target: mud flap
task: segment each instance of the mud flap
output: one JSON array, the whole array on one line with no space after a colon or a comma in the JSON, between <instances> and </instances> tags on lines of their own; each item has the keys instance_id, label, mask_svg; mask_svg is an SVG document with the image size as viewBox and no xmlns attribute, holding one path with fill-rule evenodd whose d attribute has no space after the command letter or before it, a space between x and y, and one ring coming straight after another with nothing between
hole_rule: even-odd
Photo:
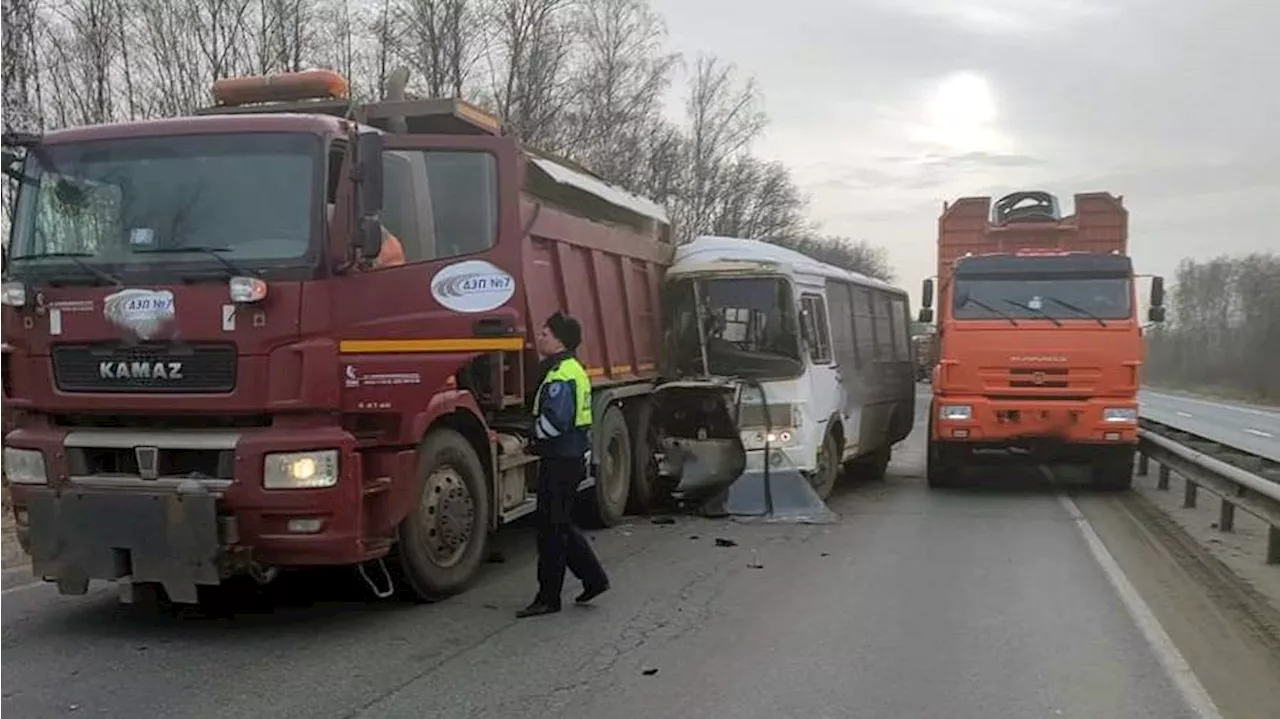
<instances>
[{"instance_id":1,"label":"mud flap","mask_svg":"<svg viewBox=\"0 0 1280 719\"><path fill-rule=\"evenodd\" d=\"M171 492L141 492L37 489L28 492L28 510L33 574L56 581L62 594L85 594L89 581L126 579L137 583L159 582L174 603L197 603L197 585L216 585L221 581L216 561L219 549L215 496L205 491Z\"/></svg>"},{"instance_id":2,"label":"mud flap","mask_svg":"<svg viewBox=\"0 0 1280 719\"><path fill-rule=\"evenodd\" d=\"M760 467L753 467L744 472L735 482L703 505L699 513L711 517L729 517L741 521L757 521L777 523L827 524L837 522L839 518L816 493L808 479L802 474L782 451L770 448L765 451L766 456Z\"/></svg>"}]
</instances>

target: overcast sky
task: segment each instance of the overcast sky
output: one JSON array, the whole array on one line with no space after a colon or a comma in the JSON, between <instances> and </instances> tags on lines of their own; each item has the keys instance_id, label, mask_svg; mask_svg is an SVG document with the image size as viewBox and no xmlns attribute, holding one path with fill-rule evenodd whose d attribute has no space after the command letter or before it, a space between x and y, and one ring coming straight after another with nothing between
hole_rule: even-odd
<instances>
[{"instance_id":1,"label":"overcast sky","mask_svg":"<svg viewBox=\"0 0 1280 719\"><path fill-rule=\"evenodd\" d=\"M899 281L918 299L920 281L933 272L936 223L943 200L1036 187L1057 194L1069 213L1074 192L1105 191L1123 195L1130 212L1131 253L1139 271L1171 276L1180 258L1280 249L1280 1L1265 0L653 0L666 19L672 47L690 55L707 50L759 79L771 125L756 147L757 154L789 164L824 230L887 245Z\"/></svg>"}]
</instances>

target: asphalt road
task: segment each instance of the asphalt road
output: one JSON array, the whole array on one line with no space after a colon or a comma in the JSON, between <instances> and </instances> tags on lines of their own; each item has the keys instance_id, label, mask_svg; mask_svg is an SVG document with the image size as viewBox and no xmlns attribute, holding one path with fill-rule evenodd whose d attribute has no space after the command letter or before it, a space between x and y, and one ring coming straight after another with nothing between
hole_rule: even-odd
<instances>
[{"instance_id":1,"label":"asphalt road","mask_svg":"<svg viewBox=\"0 0 1280 719\"><path fill-rule=\"evenodd\" d=\"M1140 412L1142 416L1275 461L1280 461L1280 411L1252 405L1226 403L1148 390L1144 390L1140 395Z\"/></svg>"},{"instance_id":2,"label":"asphalt road","mask_svg":"<svg viewBox=\"0 0 1280 719\"><path fill-rule=\"evenodd\" d=\"M1100 560L1087 523L1052 489L1011 484L933 493L923 484L923 440L919 432L898 448L888 482L852 487L830 501L843 520L827 526L755 525L685 518L670 526L641 521L594 535L616 588L588 608L567 607L560 615L517 622L511 613L530 598L534 587L530 535L526 529L504 532L498 539L507 561L490 565L481 584L461 597L424 608L364 601L343 574L283 583L267 608L229 618L172 618L145 607L122 607L106 589L82 598L60 598L46 585L7 590L3 599L3 711L14 717L110 716L299 718L544 717L857 717L975 719L1046 717L1175 719L1197 716L1173 675L1179 654L1152 640L1151 625ZM325 599L311 606L295 596L305 583ZM1232 659L1210 653L1203 661L1230 668ZM1161 596L1176 597L1167 580L1159 580ZM718 547L715 538L736 539L737 547ZM1151 553L1133 565L1160 563ZM1195 612L1175 606L1195 626Z\"/></svg>"}]
</instances>

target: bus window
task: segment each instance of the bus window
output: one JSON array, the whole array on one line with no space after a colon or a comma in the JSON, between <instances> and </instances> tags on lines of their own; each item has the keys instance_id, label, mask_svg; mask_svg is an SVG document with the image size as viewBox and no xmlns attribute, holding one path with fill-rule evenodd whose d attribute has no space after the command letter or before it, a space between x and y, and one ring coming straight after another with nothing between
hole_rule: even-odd
<instances>
[{"instance_id":1,"label":"bus window","mask_svg":"<svg viewBox=\"0 0 1280 719\"><path fill-rule=\"evenodd\" d=\"M802 326L806 343L811 361L817 364L828 364L832 362L831 345L824 300L821 296L810 294L802 295Z\"/></svg>"}]
</instances>

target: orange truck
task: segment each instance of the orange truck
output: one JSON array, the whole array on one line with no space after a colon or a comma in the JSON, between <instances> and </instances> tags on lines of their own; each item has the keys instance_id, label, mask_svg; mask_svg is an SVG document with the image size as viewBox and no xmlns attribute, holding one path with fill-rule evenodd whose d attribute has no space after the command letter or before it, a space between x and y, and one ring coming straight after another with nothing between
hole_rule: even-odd
<instances>
[{"instance_id":1,"label":"orange truck","mask_svg":"<svg viewBox=\"0 0 1280 719\"><path fill-rule=\"evenodd\" d=\"M1121 198L1104 192L1075 194L1075 214L1063 217L1056 196L1042 191L1020 191L1001 198L967 197L945 206L939 221L937 268L938 296L938 361L933 370L926 478L932 488L958 485L963 466L999 461L1082 464L1090 467L1095 485L1119 491L1129 487L1137 441L1138 396L1143 349L1134 270L1127 252L1128 214ZM1151 282L1149 321L1163 322L1163 280L1156 276ZM920 321L933 322L934 278L924 280Z\"/></svg>"}]
</instances>

